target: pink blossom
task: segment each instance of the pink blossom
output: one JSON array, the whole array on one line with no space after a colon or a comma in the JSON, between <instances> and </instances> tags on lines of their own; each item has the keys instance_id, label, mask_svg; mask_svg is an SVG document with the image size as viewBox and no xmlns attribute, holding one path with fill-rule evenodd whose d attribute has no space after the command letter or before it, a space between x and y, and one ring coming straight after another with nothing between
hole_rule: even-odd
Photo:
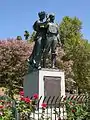
<instances>
[{"instance_id":1,"label":"pink blossom","mask_svg":"<svg viewBox=\"0 0 90 120\"><path fill-rule=\"evenodd\" d=\"M41 107L45 109L47 106L47 104L46 103L42 103L41 106L43 106Z\"/></svg>"},{"instance_id":2,"label":"pink blossom","mask_svg":"<svg viewBox=\"0 0 90 120\"><path fill-rule=\"evenodd\" d=\"M39 97L37 93L33 95L34 99L38 99Z\"/></svg>"},{"instance_id":3,"label":"pink blossom","mask_svg":"<svg viewBox=\"0 0 90 120\"><path fill-rule=\"evenodd\" d=\"M24 96L24 91L20 91L19 95L20 94L22 96Z\"/></svg>"},{"instance_id":4,"label":"pink blossom","mask_svg":"<svg viewBox=\"0 0 90 120\"><path fill-rule=\"evenodd\" d=\"M30 101L31 103L30 98L26 97L25 100L26 103L30 103Z\"/></svg>"},{"instance_id":5,"label":"pink blossom","mask_svg":"<svg viewBox=\"0 0 90 120\"><path fill-rule=\"evenodd\" d=\"M23 97L21 97L21 101L25 101L25 98Z\"/></svg>"}]
</instances>

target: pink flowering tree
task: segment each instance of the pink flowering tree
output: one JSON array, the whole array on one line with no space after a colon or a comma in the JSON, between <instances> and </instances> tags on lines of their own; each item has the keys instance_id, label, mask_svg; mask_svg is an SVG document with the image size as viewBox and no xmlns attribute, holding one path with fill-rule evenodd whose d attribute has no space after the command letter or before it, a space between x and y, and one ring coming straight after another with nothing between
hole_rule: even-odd
<instances>
[{"instance_id":1,"label":"pink flowering tree","mask_svg":"<svg viewBox=\"0 0 90 120\"><path fill-rule=\"evenodd\" d=\"M30 55L32 51L33 44L22 40L20 41L13 39L9 39L7 40L0 40L0 84L1 86L5 86L9 91L9 95L11 95L12 96L14 88L16 87L14 86L18 86L16 85L20 86L22 85L23 77L27 71L27 61L26 61L27 59Z\"/></svg>"}]
</instances>

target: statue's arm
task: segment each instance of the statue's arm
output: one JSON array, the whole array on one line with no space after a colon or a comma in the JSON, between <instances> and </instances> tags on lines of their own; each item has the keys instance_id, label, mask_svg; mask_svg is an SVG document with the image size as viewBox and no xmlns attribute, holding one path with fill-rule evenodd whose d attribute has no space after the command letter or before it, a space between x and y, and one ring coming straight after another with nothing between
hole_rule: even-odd
<instances>
[{"instance_id":1,"label":"statue's arm","mask_svg":"<svg viewBox=\"0 0 90 120\"><path fill-rule=\"evenodd\" d=\"M38 29L38 21L36 21L33 25L34 32L35 31L39 30Z\"/></svg>"}]
</instances>

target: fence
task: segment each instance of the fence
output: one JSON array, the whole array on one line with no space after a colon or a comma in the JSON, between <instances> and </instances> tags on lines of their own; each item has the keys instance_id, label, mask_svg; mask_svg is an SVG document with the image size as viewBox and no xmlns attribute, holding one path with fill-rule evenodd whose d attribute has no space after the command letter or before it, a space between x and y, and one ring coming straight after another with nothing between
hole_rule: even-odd
<instances>
[{"instance_id":1,"label":"fence","mask_svg":"<svg viewBox=\"0 0 90 120\"><path fill-rule=\"evenodd\" d=\"M68 102L73 101L75 101L75 105L76 103L80 105L80 104L82 105L86 103L86 96L82 95L83 96L75 95L70 95L68 96L67 96L63 98L63 95L62 97L58 96L59 97L52 96L54 97L48 96L50 97L44 97L44 99L41 95L40 99L38 99L36 103L33 104L34 109L30 111L26 112L28 111L24 112L19 112L16 108L17 104L14 102L13 106L15 109L15 120L65 120L69 119L67 117L66 102L64 102L68 100Z\"/></svg>"}]
</instances>

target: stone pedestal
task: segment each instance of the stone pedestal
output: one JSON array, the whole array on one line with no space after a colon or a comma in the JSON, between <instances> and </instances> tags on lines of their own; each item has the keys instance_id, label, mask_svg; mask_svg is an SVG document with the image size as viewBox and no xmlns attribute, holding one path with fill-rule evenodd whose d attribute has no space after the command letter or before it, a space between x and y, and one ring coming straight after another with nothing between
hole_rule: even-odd
<instances>
[{"instance_id":1,"label":"stone pedestal","mask_svg":"<svg viewBox=\"0 0 90 120\"><path fill-rule=\"evenodd\" d=\"M30 73L25 76L23 84L24 88L25 97L29 96L28 97L34 96L32 95L36 93L39 94L39 98L41 96L45 97L43 96L65 96L65 79L64 72L54 69L42 69L40 70L34 71Z\"/></svg>"}]
</instances>

